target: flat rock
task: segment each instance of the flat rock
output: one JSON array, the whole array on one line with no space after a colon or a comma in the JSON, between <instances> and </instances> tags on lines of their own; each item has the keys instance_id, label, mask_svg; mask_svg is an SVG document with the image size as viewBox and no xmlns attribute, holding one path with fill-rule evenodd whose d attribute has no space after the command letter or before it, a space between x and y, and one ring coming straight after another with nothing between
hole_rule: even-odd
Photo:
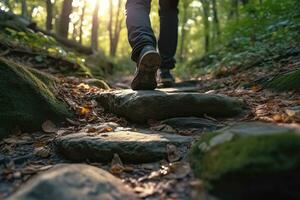
<instances>
[{"instance_id":1,"label":"flat rock","mask_svg":"<svg viewBox=\"0 0 300 200\"><path fill-rule=\"evenodd\" d=\"M173 118L162 121L161 124L165 124L177 129L195 129L203 131L213 131L222 128L223 126L212 120L202 118L192 117L181 117L177 118Z\"/></svg>"},{"instance_id":2,"label":"flat rock","mask_svg":"<svg viewBox=\"0 0 300 200\"><path fill-rule=\"evenodd\" d=\"M101 200L133 200L137 198L133 192L129 188L125 187L121 180L114 177L114 176L103 170L92 166L80 164L72 164L70 165L67 164L63 165L59 165L34 177L9 198L6 200L56 200Z\"/></svg>"},{"instance_id":3,"label":"flat rock","mask_svg":"<svg viewBox=\"0 0 300 200\"><path fill-rule=\"evenodd\" d=\"M299 130L278 126L274 124L270 124L258 122L246 122L236 124L218 131L205 134L192 148L191 157L191 164L195 173L203 182L207 190L213 195L225 200L254 199L300 199L300 193L298 188L300 176L300 154L295 152L300 152L300 137Z\"/></svg>"},{"instance_id":4,"label":"flat rock","mask_svg":"<svg viewBox=\"0 0 300 200\"><path fill-rule=\"evenodd\" d=\"M184 151L189 146L192 139L191 137L187 137L169 134L153 134L125 131L121 131L119 132L111 132L102 134L95 136L90 136L86 133L78 133L65 136L57 139L56 144L59 152L63 154L68 159L74 161L82 161L89 160L99 162L110 162L112 159L114 154L118 154L124 163L143 163L159 161L167 158L167 145L174 145Z\"/></svg>"},{"instance_id":5,"label":"flat rock","mask_svg":"<svg viewBox=\"0 0 300 200\"><path fill-rule=\"evenodd\" d=\"M245 105L238 100L237 99L221 95L217 95L194 93L168 93L156 90L154 91L143 91L121 90L116 91L100 93L96 98L99 104L104 107L107 111L111 112L135 122L143 123L150 119L157 120L162 120L177 117L201 117L206 114L206 115L218 118L225 117L233 117L242 114L245 110Z\"/></svg>"},{"instance_id":6,"label":"flat rock","mask_svg":"<svg viewBox=\"0 0 300 200\"><path fill-rule=\"evenodd\" d=\"M173 93L188 92L197 92L201 89L199 87L195 86L188 86L186 87L178 87L162 88L158 89L158 91L166 92L169 93Z\"/></svg>"}]
</instances>

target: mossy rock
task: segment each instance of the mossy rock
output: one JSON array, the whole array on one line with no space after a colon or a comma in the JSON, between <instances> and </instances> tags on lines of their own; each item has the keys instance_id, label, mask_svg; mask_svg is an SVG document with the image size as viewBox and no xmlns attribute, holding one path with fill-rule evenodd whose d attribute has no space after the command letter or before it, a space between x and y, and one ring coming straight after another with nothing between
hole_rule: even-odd
<instances>
[{"instance_id":1,"label":"mossy rock","mask_svg":"<svg viewBox=\"0 0 300 200\"><path fill-rule=\"evenodd\" d=\"M24 131L31 131L40 130L43 122L47 120L51 120L56 123L63 121L67 117L71 117L72 115L68 110L66 105L57 99L55 95L55 91L56 79L44 73L42 73L36 70L27 68L1 58L0 63L0 138L8 135L11 130L17 127Z\"/></svg>"},{"instance_id":2,"label":"mossy rock","mask_svg":"<svg viewBox=\"0 0 300 200\"><path fill-rule=\"evenodd\" d=\"M300 91L300 70L294 70L294 71L284 74L279 75L275 77L269 82L264 86L267 88L269 88L280 91L287 91L291 90Z\"/></svg>"},{"instance_id":3,"label":"mossy rock","mask_svg":"<svg viewBox=\"0 0 300 200\"><path fill-rule=\"evenodd\" d=\"M209 193L221 199L229 200L272 199L300 199L300 192L298 187L300 178L300 135L293 130L272 125L260 123L244 123L219 131L206 134L194 145L190 154L190 159L192 167L197 177L201 179L204 183L205 187Z\"/></svg>"}]
</instances>

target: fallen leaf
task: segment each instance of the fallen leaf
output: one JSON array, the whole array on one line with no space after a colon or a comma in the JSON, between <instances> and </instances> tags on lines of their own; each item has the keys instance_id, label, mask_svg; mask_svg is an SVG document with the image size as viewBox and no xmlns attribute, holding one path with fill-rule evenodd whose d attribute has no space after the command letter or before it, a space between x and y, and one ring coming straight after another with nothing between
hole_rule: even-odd
<instances>
[{"instance_id":1,"label":"fallen leaf","mask_svg":"<svg viewBox=\"0 0 300 200\"><path fill-rule=\"evenodd\" d=\"M42 158L46 158L50 156L51 152L50 154L50 149L46 147L39 147L35 149L34 152L35 155Z\"/></svg>"},{"instance_id":2,"label":"fallen leaf","mask_svg":"<svg viewBox=\"0 0 300 200\"><path fill-rule=\"evenodd\" d=\"M87 116L91 113L91 109L87 107L78 107L78 113L83 116Z\"/></svg>"},{"instance_id":3,"label":"fallen leaf","mask_svg":"<svg viewBox=\"0 0 300 200\"><path fill-rule=\"evenodd\" d=\"M181 156L175 145L167 145L167 149L168 161L170 162L174 162L178 161L181 157Z\"/></svg>"},{"instance_id":4,"label":"fallen leaf","mask_svg":"<svg viewBox=\"0 0 300 200\"><path fill-rule=\"evenodd\" d=\"M114 156L112 160L111 165L110 172L113 174L117 175L121 174L124 170L125 169L123 164L118 154L114 154Z\"/></svg>"},{"instance_id":5,"label":"fallen leaf","mask_svg":"<svg viewBox=\"0 0 300 200\"><path fill-rule=\"evenodd\" d=\"M77 88L88 90L90 89L90 86L84 83L79 83L81 84L77 85Z\"/></svg>"},{"instance_id":6,"label":"fallen leaf","mask_svg":"<svg viewBox=\"0 0 300 200\"><path fill-rule=\"evenodd\" d=\"M159 131L170 133L175 133L177 132L174 128L169 125L165 124L160 124L162 125L158 125L150 128L152 129L150 130Z\"/></svg>"},{"instance_id":7,"label":"fallen leaf","mask_svg":"<svg viewBox=\"0 0 300 200\"><path fill-rule=\"evenodd\" d=\"M42 130L46 133L55 133L57 132L57 128L56 126L52 121L48 120L46 121L42 124Z\"/></svg>"},{"instance_id":8,"label":"fallen leaf","mask_svg":"<svg viewBox=\"0 0 300 200\"><path fill-rule=\"evenodd\" d=\"M263 88L259 85L255 85L251 87L251 90L254 92L258 92L262 90Z\"/></svg>"}]
</instances>

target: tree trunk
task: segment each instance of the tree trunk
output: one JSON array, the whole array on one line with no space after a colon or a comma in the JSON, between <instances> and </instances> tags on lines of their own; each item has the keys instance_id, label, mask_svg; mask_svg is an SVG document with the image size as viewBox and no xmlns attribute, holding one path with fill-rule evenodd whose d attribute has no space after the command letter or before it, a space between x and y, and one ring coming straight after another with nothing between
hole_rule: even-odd
<instances>
[{"instance_id":1,"label":"tree trunk","mask_svg":"<svg viewBox=\"0 0 300 200\"><path fill-rule=\"evenodd\" d=\"M184 54L185 41L185 37L186 33L185 28L187 21L187 11L189 4L189 2L185 1L183 1L183 11L182 9L183 15L181 31L181 39L180 37L181 43L179 53L179 59L182 60L183 60Z\"/></svg>"},{"instance_id":2,"label":"tree trunk","mask_svg":"<svg viewBox=\"0 0 300 200\"><path fill-rule=\"evenodd\" d=\"M51 31L53 28L53 5L51 1L52 0L46 0L46 8L47 12L46 25L46 29L47 31Z\"/></svg>"},{"instance_id":3,"label":"tree trunk","mask_svg":"<svg viewBox=\"0 0 300 200\"><path fill-rule=\"evenodd\" d=\"M207 53L209 52L210 44L210 24L209 19L210 9L210 0L201 0L202 4L203 12L203 17L204 33L204 41L205 53Z\"/></svg>"},{"instance_id":4,"label":"tree trunk","mask_svg":"<svg viewBox=\"0 0 300 200\"><path fill-rule=\"evenodd\" d=\"M83 6L81 12L79 30L79 43L82 44L82 40L83 28L83 23L85 15L86 4L86 0L83 0Z\"/></svg>"},{"instance_id":5,"label":"tree trunk","mask_svg":"<svg viewBox=\"0 0 300 200\"><path fill-rule=\"evenodd\" d=\"M58 35L62 36L60 37L68 38L69 27L70 19L69 17L72 12L72 0L64 0L63 3L63 5L59 20L58 29Z\"/></svg>"},{"instance_id":6,"label":"tree trunk","mask_svg":"<svg viewBox=\"0 0 300 200\"><path fill-rule=\"evenodd\" d=\"M113 4L111 0L110 3L109 9L110 14L110 17L108 29L109 30L110 44L110 56L115 57L116 55L118 45L120 34L122 27L121 11L122 7L122 0L119 0L118 3L117 11L116 12L116 18L114 23L113 14L114 16Z\"/></svg>"},{"instance_id":7,"label":"tree trunk","mask_svg":"<svg viewBox=\"0 0 300 200\"><path fill-rule=\"evenodd\" d=\"M99 22L99 18L98 14L99 12L100 0L96 0L96 4L93 15L92 28L91 43L91 47L94 52L98 50L98 36Z\"/></svg>"},{"instance_id":8,"label":"tree trunk","mask_svg":"<svg viewBox=\"0 0 300 200\"><path fill-rule=\"evenodd\" d=\"M27 4L26 0L22 0L21 3L21 13L22 17L27 19L28 17Z\"/></svg>"},{"instance_id":9,"label":"tree trunk","mask_svg":"<svg viewBox=\"0 0 300 200\"><path fill-rule=\"evenodd\" d=\"M239 16L239 0L231 0L231 5L229 14L228 19L234 19L238 20Z\"/></svg>"},{"instance_id":10,"label":"tree trunk","mask_svg":"<svg viewBox=\"0 0 300 200\"><path fill-rule=\"evenodd\" d=\"M220 26L218 14L217 4L216 0L212 0L212 9L213 15L214 31L214 36L213 34L214 40L217 40L220 36Z\"/></svg>"}]
</instances>

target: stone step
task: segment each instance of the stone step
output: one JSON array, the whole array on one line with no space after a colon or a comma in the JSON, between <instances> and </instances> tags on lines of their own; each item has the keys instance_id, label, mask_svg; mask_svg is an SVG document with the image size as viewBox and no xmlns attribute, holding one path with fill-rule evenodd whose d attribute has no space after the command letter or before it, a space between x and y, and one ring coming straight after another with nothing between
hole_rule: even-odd
<instances>
[{"instance_id":1,"label":"stone step","mask_svg":"<svg viewBox=\"0 0 300 200\"><path fill-rule=\"evenodd\" d=\"M245 105L237 99L221 95L193 93L168 93L158 90L150 91L117 90L118 91L104 92L99 94L96 98L97 102L109 112L113 113L126 118L134 122L144 123L151 119L154 120L162 120L177 117L201 117L205 114L209 116L219 118L230 117L234 117L245 113Z\"/></svg>"},{"instance_id":2,"label":"stone step","mask_svg":"<svg viewBox=\"0 0 300 200\"><path fill-rule=\"evenodd\" d=\"M128 131L116 132L102 133L96 136L91 136L87 133L77 133L61 137L56 140L56 144L58 151L64 155L68 159L74 161L83 161L87 160L106 163L112 161L114 154L118 154L124 163L143 163L159 161L163 159L167 159L167 145L175 145L180 151L186 151L192 141L192 137L187 137L176 135L161 133L157 133L153 134Z\"/></svg>"},{"instance_id":3,"label":"stone step","mask_svg":"<svg viewBox=\"0 0 300 200\"><path fill-rule=\"evenodd\" d=\"M23 185L17 192L6 200L98 200L102 199L117 200L133 200L138 199L134 193L129 188L125 187L121 180L120 180L104 170L92 166L81 164L64 164L62 165L58 165L51 169L36 176Z\"/></svg>"}]
</instances>

